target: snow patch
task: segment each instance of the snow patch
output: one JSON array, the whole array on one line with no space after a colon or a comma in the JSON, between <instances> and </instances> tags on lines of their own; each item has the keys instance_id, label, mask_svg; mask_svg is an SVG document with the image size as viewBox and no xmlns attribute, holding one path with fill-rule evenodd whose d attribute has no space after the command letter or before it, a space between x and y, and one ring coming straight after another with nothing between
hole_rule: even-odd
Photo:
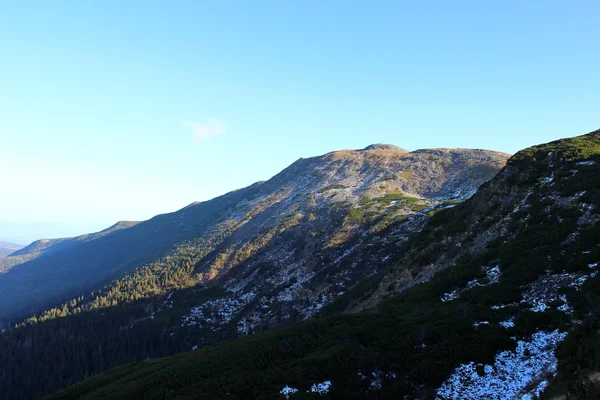
<instances>
[{"instance_id":1,"label":"snow patch","mask_svg":"<svg viewBox=\"0 0 600 400\"><path fill-rule=\"evenodd\" d=\"M486 275L488 279L488 285L498 283L501 273L498 265L486 271Z\"/></svg>"},{"instance_id":2,"label":"snow patch","mask_svg":"<svg viewBox=\"0 0 600 400\"><path fill-rule=\"evenodd\" d=\"M518 305L515 303L510 303L510 304L492 305L490 308L494 310L503 309L507 307L513 307Z\"/></svg>"},{"instance_id":3,"label":"snow patch","mask_svg":"<svg viewBox=\"0 0 600 400\"><path fill-rule=\"evenodd\" d=\"M225 297L208 301L199 306L193 307L188 315L182 318L181 326L193 326L207 328L214 330L228 323L248 304L257 296L254 292L249 292L230 297Z\"/></svg>"},{"instance_id":4,"label":"snow patch","mask_svg":"<svg viewBox=\"0 0 600 400\"><path fill-rule=\"evenodd\" d=\"M597 163L594 161L579 161L581 162L577 162L576 165L580 165L587 166L595 165Z\"/></svg>"},{"instance_id":5,"label":"snow patch","mask_svg":"<svg viewBox=\"0 0 600 400\"><path fill-rule=\"evenodd\" d=\"M573 314L573 310L570 306L567 301L566 294L565 296L564 294L559 296L559 299L563 301L565 303L557 308L557 310L561 311L567 314Z\"/></svg>"},{"instance_id":6,"label":"snow patch","mask_svg":"<svg viewBox=\"0 0 600 400\"><path fill-rule=\"evenodd\" d=\"M286 385L280 392L280 394L284 395L286 399L289 399L291 395L292 395L298 392L298 389L290 387L291 386Z\"/></svg>"},{"instance_id":7,"label":"snow patch","mask_svg":"<svg viewBox=\"0 0 600 400\"><path fill-rule=\"evenodd\" d=\"M331 385L332 385L330 380L328 380L321 383L313 384L311 387L310 392L315 393L321 394L325 394L329 392Z\"/></svg>"},{"instance_id":8,"label":"snow patch","mask_svg":"<svg viewBox=\"0 0 600 400\"><path fill-rule=\"evenodd\" d=\"M503 321L502 320L499 324L503 327L507 329L515 326L514 319L514 317L512 317L507 320Z\"/></svg>"},{"instance_id":9,"label":"snow patch","mask_svg":"<svg viewBox=\"0 0 600 400\"><path fill-rule=\"evenodd\" d=\"M580 290L580 286L588 279L587 275L572 273L563 273L561 274L551 274L543 276L537 279L523 295L522 303L528 303L533 306L529 309L534 312L544 312L550 307L547 305L561 298L558 294L559 288L570 287Z\"/></svg>"},{"instance_id":10,"label":"snow patch","mask_svg":"<svg viewBox=\"0 0 600 400\"><path fill-rule=\"evenodd\" d=\"M443 294L440 298L441 301L444 302L450 301L456 299L460 297L460 291L458 290L454 290L454 291Z\"/></svg>"},{"instance_id":11,"label":"snow patch","mask_svg":"<svg viewBox=\"0 0 600 400\"><path fill-rule=\"evenodd\" d=\"M546 388L548 385L548 380L544 380L539 383L537 387L530 392L522 396L521 395L521 400L532 400L535 398L539 398L539 397Z\"/></svg>"},{"instance_id":12,"label":"snow patch","mask_svg":"<svg viewBox=\"0 0 600 400\"><path fill-rule=\"evenodd\" d=\"M529 385L541 378L555 372L557 367L557 360L554 354L555 346L566 337L567 333L556 330L552 332L537 332L528 341L520 340L515 351L503 351L496 355L494 365L487 365L483 366L483 374L478 374L478 367L482 367L472 362L460 365L437 391L438 399L480 399L484 398L495 399L515 399Z\"/></svg>"},{"instance_id":13,"label":"snow patch","mask_svg":"<svg viewBox=\"0 0 600 400\"><path fill-rule=\"evenodd\" d=\"M482 279L476 279L469 281L464 289L457 289L451 292L446 293L441 296L440 299L443 303L449 301L459 298L461 293L472 288L476 286L481 286L483 287L498 283L501 274L498 264L497 266L490 268L486 271L486 278Z\"/></svg>"}]
</instances>

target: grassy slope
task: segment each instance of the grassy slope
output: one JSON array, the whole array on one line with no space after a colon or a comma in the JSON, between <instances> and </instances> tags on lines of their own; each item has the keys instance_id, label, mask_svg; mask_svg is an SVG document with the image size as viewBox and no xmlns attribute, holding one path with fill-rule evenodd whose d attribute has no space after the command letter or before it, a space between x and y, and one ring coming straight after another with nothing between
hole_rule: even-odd
<instances>
[{"instance_id":1,"label":"grassy slope","mask_svg":"<svg viewBox=\"0 0 600 400\"><path fill-rule=\"evenodd\" d=\"M570 329L571 317L552 307L545 313L532 313L523 304L492 311L488 305L521 300L522 286L531 283L548 269L557 272L583 272L590 262L600 259L600 223L580 229L577 241L566 241L583 213L576 208L560 208L549 204L541 188L530 200L530 213L512 226L516 234L511 240L493 242L480 254L462 257L454 267L437 274L430 282L412 288L384 302L377 312L323 318L171 357L123 366L83 382L55 395L51 399L90 399L123 398L155 399L282 398L279 392L286 384L301 389L294 399L318 397L306 392L313 383L332 380L331 398L400 398L403 394L431 399L435 390L453 370L457 364L472 361L490 363L498 350L515 348L511 336L527 336L539 329ZM583 200L600 208L600 166L578 167L579 172L573 176L568 174L577 161L594 159L600 162L600 133L555 142L518 153L512 163L528 173L517 175L514 185L530 185L536 175L548 172L541 155L550 151L558 151L559 166L554 166L558 189L564 196L586 190ZM559 374L551 389L558 392L569 390L580 395L587 390L576 387L580 377L573 372L599 368L597 352L581 352L599 342L594 330L600 291L600 277L587 280L580 291L566 291L567 299L575 310L573 318L586 320L582 326L574 329L559 351L560 363ZM481 275L480 265L499 265L503 275L497 285L472 289L456 300L444 303L438 301L441 295ZM431 222L450 232L472 205L468 203L441 212ZM370 380L361 380L357 372L367 375L378 371L395 373L395 378L383 379L382 390L369 389ZM515 316L515 328L502 329L495 323ZM474 329L473 321L490 320L490 325Z\"/></svg>"}]
</instances>

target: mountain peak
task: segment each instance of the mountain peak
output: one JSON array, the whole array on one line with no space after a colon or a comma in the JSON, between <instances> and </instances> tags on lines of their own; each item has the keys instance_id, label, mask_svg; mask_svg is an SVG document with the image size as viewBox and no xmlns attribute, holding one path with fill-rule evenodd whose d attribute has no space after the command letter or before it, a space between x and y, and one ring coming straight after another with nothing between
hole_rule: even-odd
<instances>
[{"instance_id":1,"label":"mountain peak","mask_svg":"<svg viewBox=\"0 0 600 400\"><path fill-rule=\"evenodd\" d=\"M409 151L400 147L390 144L386 144L378 143L376 144L372 144L364 148L363 150L367 151L376 150L393 150L405 152L409 152Z\"/></svg>"}]
</instances>

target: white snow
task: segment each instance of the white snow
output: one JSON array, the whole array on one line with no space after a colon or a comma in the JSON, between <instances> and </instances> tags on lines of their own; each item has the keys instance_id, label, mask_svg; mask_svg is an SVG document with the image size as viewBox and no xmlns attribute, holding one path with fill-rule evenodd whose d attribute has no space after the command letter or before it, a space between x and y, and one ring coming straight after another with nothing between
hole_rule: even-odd
<instances>
[{"instance_id":1,"label":"white snow","mask_svg":"<svg viewBox=\"0 0 600 400\"><path fill-rule=\"evenodd\" d=\"M375 372L372 372L373 379L371 383L370 384L370 388L377 390L381 389L382 385L382 379L380 375Z\"/></svg>"},{"instance_id":2,"label":"white snow","mask_svg":"<svg viewBox=\"0 0 600 400\"><path fill-rule=\"evenodd\" d=\"M569 286L574 288L579 291L581 285L586 282L589 277L585 275L584 275L576 278Z\"/></svg>"},{"instance_id":3,"label":"white snow","mask_svg":"<svg viewBox=\"0 0 600 400\"><path fill-rule=\"evenodd\" d=\"M576 163L578 165L582 165L589 166L594 165L597 163L594 161L581 161Z\"/></svg>"},{"instance_id":4,"label":"white snow","mask_svg":"<svg viewBox=\"0 0 600 400\"><path fill-rule=\"evenodd\" d=\"M441 296L440 300L443 302L451 301L460 297L460 291L458 290L454 290L454 291L447 293Z\"/></svg>"},{"instance_id":5,"label":"white snow","mask_svg":"<svg viewBox=\"0 0 600 400\"><path fill-rule=\"evenodd\" d=\"M507 320L503 321L502 320L499 324L505 328L507 328L507 329L515 326L514 319L514 317L512 317Z\"/></svg>"},{"instance_id":6,"label":"white snow","mask_svg":"<svg viewBox=\"0 0 600 400\"><path fill-rule=\"evenodd\" d=\"M486 273L488 280L488 285L498 283L501 273L498 265L496 265L496 266L488 270Z\"/></svg>"},{"instance_id":7,"label":"white snow","mask_svg":"<svg viewBox=\"0 0 600 400\"><path fill-rule=\"evenodd\" d=\"M181 326L193 326L207 328L214 330L223 325L228 323L251 301L257 296L253 291L248 293L238 294L234 297L225 297L208 301L199 306L193 307L188 315L182 318Z\"/></svg>"},{"instance_id":8,"label":"white snow","mask_svg":"<svg viewBox=\"0 0 600 400\"><path fill-rule=\"evenodd\" d=\"M539 383L537 387L530 392L522 396L520 400L533 400L535 395L535 398L538 398L548 385L548 380L544 380Z\"/></svg>"},{"instance_id":9,"label":"white snow","mask_svg":"<svg viewBox=\"0 0 600 400\"><path fill-rule=\"evenodd\" d=\"M510 304L492 305L490 308L494 310L503 309L507 307L510 307L518 305L515 303L510 303Z\"/></svg>"},{"instance_id":10,"label":"white snow","mask_svg":"<svg viewBox=\"0 0 600 400\"><path fill-rule=\"evenodd\" d=\"M573 313L573 309L570 306L567 301L566 294L565 296L564 294L559 296L560 300L561 300L565 303L557 308L557 310L561 311L567 314L571 314Z\"/></svg>"},{"instance_id":11,"label":"white snow","mask_svg":"<svg viewBox=\"0 0 600 400\"><path fill-rule=\"evenodd\" d=\"M280 392L280 394L284 395L286 399L289 399L291 395L292 395L298 392L298 389L290 387L291 386L286 385Z\"/></svg>"},{"instance_id":12,"label":"white snow","mask_svg":"<svg viewBox=\"0 0 600 400\"><path fill-rule=\"evenodd\" d=\"M591 269L595 269L598 265L598 263L591 263L587 266Z\"/></svg>"},{"instance_id":13,"label":"white snow","mask_svg":"<svg viewBox=\"0 0 600 400\"><path fill-rule=\"evenodd\" d=\"M332 381L328 380L321 383L313 384L311 387L310 392L322 394L324 394L328 393L331 386L331 382Z\"/></svg>"},{"instance_id":14,"label":"white snow","mask_svg":"<svg viewBox=\"0 0 600 400\"><path fill-rule=\"evenodd\" d=\"M457 289L451 292L446 293L441 296L440 299L443 303L449 301L459 298L461 293L466 290L470 289L476 286L481 286L483 287L498 283L501 274L498 264L497 266L487 269L486 274L486 278L482 280L483 284L479 279L476 279L469 281L464 289Z\"/></svg>"},{"instance_id":15,"label":"white snow","mask_svg":"<svg viewBox=\"0 0 600 400\"><path fill-rule=\"evenodd\" d=\"M536 299L534 303L533 307L530 308L531 311L536 312L544 312L549 308L547 304L542 301L540 301Z\"/></svg>"},{"instance_id":16,"label":"white snow","mask_svg":"<svg viewBox=\"0 0 600 400\"><path fill-rule=\"evenodd\" d=\"M523 299L520 303L528 303L532 305L531 311L536 312L544 312L550 307L547 305L560 298L558 294L559 289L566 287L572 287L579 291L581 286L589 277L585 275L574 273L562 273L560 274L548 274L537 279L523 295Z\"/></svg>"},{"instance_id":17,"label":"white snow","mask_svg":"<svg viewBox=\"0 0 600 400\"><path fill-rule=\"evenodd\" d=\"M487 321L480 321L478 322L474 322L473 326L477 328L478 327L481 325L489 325L489 322Z\"/></svg>"},{"instance_id":18,"label":"white snow","mask_svg":"<svg viewBox=\"0 0 600 400\"><path fill-rule=\"evenodd\" d=\"M472 362L459 366L437 391L438 400L445 399L495 399L500 400L517 398L527 386L541 378L555 372L557 365L557 360L554 354L555 346L566 337L567 333L556 330L552 332L536 332L528 341L520 340L515 351L503 351L496 355L494 365L487 365L483 366L484 373L480 376L477 371L478 365Z\"/></svg>"}]
</instances>

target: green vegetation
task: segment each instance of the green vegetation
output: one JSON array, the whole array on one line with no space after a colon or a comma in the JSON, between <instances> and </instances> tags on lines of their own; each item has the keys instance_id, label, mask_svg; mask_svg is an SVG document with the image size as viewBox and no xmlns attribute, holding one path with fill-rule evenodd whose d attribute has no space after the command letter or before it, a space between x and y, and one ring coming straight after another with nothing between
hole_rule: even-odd
<instances>
[{"instance_id":1,"label":"green vegetation","mask_svg":"<svg viewBox=\"0 0 600 400\"><path fill-rule=\"evenodd\" d=\"M202 282L204 277L200 274L195 274L194 265L216 247L230 232L222 229L215 234L205 236L193 242L186 242L179 245L167 256L151 264L145 265L119 279L115 280L101 289L90 293L89 295L77 297L66 302L60 306L45 310L39 317L35 315L27 319L23 324L31 324L56 318L104 308L148 298L166 293L173 290L191 287Z\"/></svg>"},{"instance_id":2,"label":"green vegetation","mask_svg":"<svg viewBox=\"0 0 600 400\"><path fill-rule=\"evenodd\" d=\"M359 206L349 208L347 221L362 224L371 224L376 223L375 231L379 231L384 229L392 223L406 219L408 213L418 212L424 209L429 205L426 200L421 199L409 196L401 192L395 193L387 193L381 197L373 198L366 196L359 202ZM404 214L399 215L399 211L404 211Z\"/></svg>"},{"instance_id":3,"label":"green vegetation","mask_svg":"<svg viewBox=\"0 0 600 400\"><path fill-rule=\"evenodd\" d=\"M409 180L412 175L412 171L410 170L404 170L399 176L404 179L407 180Z\"/></svg>"},{"instance_id":4,"label":"green vegetation","mask_svg":"<svg viewBox=\"0 0 600 400\"><path fill-rule=\"evenodd\" d=\"M163 268L170 262L165 257L172 255L176 258L189 256L193 261L195 254L186 254L185 244L208 240L218 242L224 238L227 230L233 228L227 220L231 213L231 206L245 197L252 188L246 188L209 201L192 205L174 213L159 215L147 221L135 224L125 224L124 229L110 229L95 235L85 235L73 241L64 240L48 249L42 256L19 265L2 275L0 282L0 292L4 293L0 300L0 320L20 320L48 307L99 289L125 275L135 273L135 270L143 266L153 269L157 259ZM177 269L179 260L175 260L173 266ZM205 251L201 249L190 249L191 252ZM191 223L180 223L184 218ZM258 212L269 204L257 208ZM131 293L135 299L135 288ZM18 271L27 270L25 275ZM204 243L199 242L199 246L204 247ZM25 278L34 275L35 279Z\"/></svg>"},{"instance_id":5,"label":"green vegetation","mask_svg":"<svg viewBox=\"0 0 600 400\"><path fill-rule=\"evenodd\" d=\"M551 152L556 154L562 161L587 160L600 155L600 130L586 135L554 141L543 145L533 146L518 152L509 160L509 164L518 164L535 160L543 160Z\"/></svg>"},{"instance_id":6,"label":"green vegetation","mask_svg":"<svg viewBox=\"0 0 600 400\"><path fill-rule=\"evenodd\" d=\"M344 185L338 184L333 184L319 190L318 193L323 193L331 190L338 189L344 189L345 187Z\"/></svg>"},{"instance_id":7,"label":"green vegetation","mask_svg":"<svg viewBox=\"0 0 600 400\"><path fill-rule=\"evenodd\" d=\"M500 200L516 186L520 193L506 204L489 203L476 209L471 201L437 212L425 228L411 239L406 250L409 258L397 266L416 273L441 257L457 257L455 265L436 274L429 282L415 286L384 301L375 312L335 316L370 297L385 281L381 275L367 279L323 310L321 314L329 316L169 358L125 366L76 385L50 399L148 398L158 399L280 398L279 392L286 384L301 390L294 398L314 398L305 391L314 383L330 379L333 384L327 398L433 398L435 391L458 364L470 362L491 363L498 351L515 349L514 336L529 336L539 330L571 330L571 318L586 321L572 332L559 350L559 373L550 388L558 393L567 392L570 398L595 398L599 388L581 376L598 371L600 356L598 352L600 310L600 276L590 278L577 290L568 287L561 290L574 312L572 317L557 309L563 302L555 301L546 312L532 313L528 304L521 302L524 289L546 273L589 273L589 262L600 260L600 221L582 227L579 221L583 214L577 202L566 208L544 197L545 187L528 185L530 171L520 170L514 183L497 183L484 188L490 197ZM553 189L563 195L584 192L581 200L600 208L597 192L600 169L596 164L567 175L572 166L569 162L554 167L555 177ZM471 246L477 232L484 233L492 221L500 221L515 212L515 202L532 188L537 191L527 197L527 205L517 218L508 218L510 237L497 237L476 253L464 252L445 237L464 237L463 247ZM463 288L472 280L486 278L485 270L497 265L501 273L498 283L470 288L453 301L441 302L440 297L446 293ZM368 209L398 201L418 207L419 202L394 193L386 198L365 200L348 218L368 218ZM360 380L359 373L369 376L378 371L394 373L394 378L383 378L380 390L369 390L370 380ZM503 328L498 323L514 317L515 327ZM488 321L489 325L474 327L475 321ZM497 310L490 306L499 304L510 305ZM467 235L468 228L476 230ZM395 290L393 283L387 290Z\"/></svg>"},{"instance_id":8,"label":"green vegetation","mask_svg":"<svg viewBox=\"0 0 600 400\"><path fill-rule=\"evenodd\" d=\"M441 383L458 362L477 361L490 362L498 348L511 348L515 344L502 332L492 334L473 328L471 319L458 303L444 304L424 293L409 293L387 304L382 312L377 314L362 314L320 319L234 341L167 359L126 366L84 382L49 399L144 398L148 399L179 398L194 399L227 398L227 393L240 398L278 398L279 391L286 385L306 390L314 383L329 380L335 382L329 397L336 398L393 398L414 393L413 384L426 384L425 393ZM378 370L394 372L398 378L384 380L382 391L369 391L369 382L359 379L358 371L368 375Z\"/></svg>"},{"instance_id":9,"label":"green vegetation","mask_svg":"<svg viewBox=\"0 0 600 400\"><path fill-rule=\"evenodd\" d=\"M542 273L549 263L531 262L547 252L559 258L551 266L561 271L564 262L571 272L587 269L587 258L600 256L598 248L592 255L573 257L580 249L580 244L568 247L567 255L560 257L560 244L564 238L562 233L551 237L552 227L539 231L545 224L541 223L530 232L524 233L507 247L495 248L475 258L464 257L455 268L440 273L429 283L417 286L385 302L378 313L368 313L319 319L171 358L126 366L77 385L50 399L157 398L184 398L188 399L227 398L226 393L243 398L277 398L278 391L286 385L306 390L313 383L331 379L333 383L330 398L390 398L419 395L428 398L458 363L474 362L491 363L495 354L502 349L514 349L515 342L509 338L515 335L530 335L537 330L569 329L569 317L555 309L544 313L530 313L525 304L494 311L488 306L520 300L520 288ZM482 277L479 265L491 257L498 260L503 275L497 285L475 288L465 292L461 299L443 303L439 299L440 295L457 287L462 287L474 277ZM596 332L598 327L586 325L578 336L586 339L582 344L575 338L565 343L564 353L575 361L561 362L561 368L579 368L582 364L576 357L582 357L590 369L598 368L598 353L581 351L579 346L595 346L586 338L596 338L598 334L588 335L585 330ZM583 286L581 293L573 291L568 293L569 302L577 307L577 315L585 315L600 299L600 278L593 278ZM368 382L350 378L360 371L366 375L378 370L392 371L400 378L384 380L381 391L368 391ZM516 326L509 330L496 325L511 316L515 317ZM473 321L488 320L492 325L474 329ZM584 241L600 232L598 225L585 234ZM586 307L577 300L578 296L589 299ZM344 305L334 303L331 307L343 309ZM531 245L547 242L541 249ZM372 290L373 285L366 285L365 294ZM592 386L577 390L595 390Z\"/></svg>"}]
</instances>

